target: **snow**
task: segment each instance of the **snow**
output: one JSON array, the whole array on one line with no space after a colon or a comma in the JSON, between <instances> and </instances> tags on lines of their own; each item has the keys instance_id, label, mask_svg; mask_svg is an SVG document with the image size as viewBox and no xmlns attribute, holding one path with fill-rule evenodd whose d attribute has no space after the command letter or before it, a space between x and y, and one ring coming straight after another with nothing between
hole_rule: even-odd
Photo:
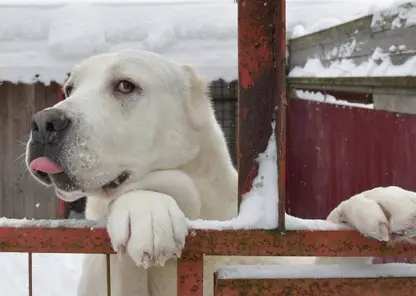
<instances>
[{"instance_id":1,"label":"snow","mask_svg":"<svg viewBox=\"0 0 416 296\"><path fill-rule=\"evenodd\" d=\"M303 67L296 66L292 69L289 74L290 77L344 77L385 76L412 76L416 75L416 56L411 57L407 61L400 65L394 65L391 60L388 53L384 53L380 48L376 48L368 60L358 65L357 65L350 59L344 59L331 62L329 66L324 66L318 58L309 58ZM404 45L400 45L398 48L403 54L406 49ZM390 47L390 50L396 50L396 47Z\"/></svg>"},{"instance_id":2,"label":"snow","mask_svg":"<svg viewBox=\"0 0 416 296\"><path fill-rule=\"evenodd\" d=\"M181 63L193 65L206 79L223 78L227 80L235 79L237 72L237 5L231 1L216 0L172 1L45 1L10 1L0 1L0 80L17 81L28 83L38 80L47 84L52 80L62 83L74 64L91 55L131 48L149 50L162 54Z\"/></svg>"},{"instance_id":3,"label":"snow","mask_svg":"<svg viewBox=\"0 0 416 296\"><path fill-rule=\"evenodd\" d=\"M328 265L312 265L308 264L286 265L249 265L231 266L219 269L218 274L218 278L223 279L281 279L296 278L300 279L313 278L369 278L392 277L414 277L416 273L416 264L392 263L387 264L378 264L374 265L368 264L356 264L340 265L336 264Z\"/></svg>"},{"instance_id":4,"label":"snow","mask_svg":"<svg viewBox=\"0 0 416 296\"><path fill-rule=\"evenodd\" d=\"M33 274L33 296L72 296L76 295L77 283L80 277L82 268L83 254L32 254ZM0 261L3 272L0 278L0 288L8 287L8 296L24 296L28 295L28 254L22 253L6 253L0 252ZM105 227L105 221L69 220L40 220L0 218L0 227L4 227L31 228L35 227L54 228L58 227L65 228L87 228L92 229Z\"/></svg>"},{"instance_id":5,"label":"snow","mask_svg":"<svg viewBox=\"0 0 416 296\"><path fill-rule=\"evenodd\" d=\"M84 255L74 254L32 254L33 274L33 296L72 296L77 295L77 283L81 275L82 260ZM2 275L0 278L0 287L3 291L7 290L7 292L3 292L2 295L13 296L28 296L28 254L18 253L0 253L0 260L2 268Z\"/></svg>"},{"instance_id":6,"label":"snow","mask_svg":"<svg viewBox=\"0 0 416 296\"><path fill-rule=\"evenodd\" d=\"M308 58L305 65L301 67L297 66L290 71L289 76L296 77L352 77L375 76L414 76L416 73L416 58L414 57L414 50L408 50L404 44L398 45L392 44L385 52L380 48L375 48L373 54L369 57L367 61L357 65L351 58L354 52L359 50L363 42L357 42L353 35L351 38L343 44L325 51L323 56L326 61L331 61L329 66L323 65L320 59L312 56ZM392 29L408 27L416 24L416 1L392 1L388 2L380 1L380 5L371 9L373 13L371 25L374 31L382 30L387 25L391 24ZM404 54L413 55L404 64L398 65L394 65L390 57ZM310 33L300 28L296 28L296 32Z\"/></svg>"},{"instance_id":7,"label":"snow","mask_svg":"<svg viewBox=\"0 0 416 296\"><path fill-rule=\"evenodd\" d=\"M414 2L410 1L396 1L393 6L388 7L384 9L380 9L374 12L371 27L381 27L386 24L386 20L392 21L391 22L392 29L399 28L409 27L416 24L416 6ZM405 5L398 5L403 3Z\"/></svg>"},{"instance_id":8,"label":"snow","mask_svg":"<svg viewBox=\"0 0 416 296\"><path fill-rule=\"evenodd\" d=\"M331 95L318 92L300 90L296 90L296 97L300 99L310 100L332 104L347 106L354 107L358 107L363 108L372 109L374 108L374 104L370 104L352 103L344 100L340 100Z\"/></svg>"},{"instance_id":9,"label":"snow","mask_svg":"<svg viewBox=\"0 0 416 296\"><path fill-rule=\"evenodd\" d=\"M278 225L278 187L276 183L278 179L277 166L277 154L275 130L275 124L273 121L272 126L272 133L269 139L267 147L265 151L259 155L257 160L259 165L257 177L253 180L253 186L251 190L242 196L239 214L231 220L224 221L208 220L188 220L188 227L195 229L213 229L217 230L238 229L275 229ZM323 220L302 219L286 214L285 219L286 229L291 230L332 230L351 229L346 226Z\"/></svg>"},{"instance_id":10,"label":"snow","mask_svg":"<svg viewBox=\"0 0 416 296\"><path fill-rule=\"evenodd\" d=\"M237 4L230 0L57 0L0 0L0 80L29 83L40 81L47 84L52 81L63 82L73 65L87 57L96 54L130 48L150 50L164 55L181 63L193 65L207 80L222 78L226 80L237 79ZM290 36L296 37L329 27L405 1L383 0L287 0L287 28ZM410 24L416 18L408 14L407 19ZM399 15L404 18L404 12Z\"/></svg>"},{"instance_id":11,"label":"snow","mask_svg":"<svg viewBox=\"0 0 416 296\"><path fill-rule=\"evenodd\" d=\"M287 0L287 23L288 35L291 39L299 37L332 27L351 20L382 11L388 10L393 11L399 5L404 3L411 2L411 0L338 0ZM408 17L410 23L413 18ZM381 18L381 14L378 14L379 18Z\"/></svg>"},{"instance_id":12,"label":"snow","mask_svg":"<svg viewBox=\"0 0 416 296\"><path fill-rule=\"evenodd\" d=\"M4 218L0 218L0 227L28 228L40 227L47 228L91 228L89 229L96 228L102 228L106 226L106 221L102 220L93 221L87 220L75 220L71 219L63 220L51 220L41 219L37 220L31 219L11 219L3 217Z\"/></svg>"},{"instance_id":13,"label":"snow","mask_svg":"<svg viewBox=\"0 0 416 296\"><path fill-rule=\"evenodd\" d=\"M269 139L267 147L265 151L259 155L257 160L259 164L258 174L253 181L253 186L251 190L242 196L242 202L240 205L240 211L238 216L229 221L197 220L188 222L188 225L192 228L229 229L247 229L260 228L271 229L276 227L278 219L277 203L278 201L278 188L276 184L277 176L277 156L275 130L275 123L272 123L272 134Z\"/></svg>"}]
</instances>

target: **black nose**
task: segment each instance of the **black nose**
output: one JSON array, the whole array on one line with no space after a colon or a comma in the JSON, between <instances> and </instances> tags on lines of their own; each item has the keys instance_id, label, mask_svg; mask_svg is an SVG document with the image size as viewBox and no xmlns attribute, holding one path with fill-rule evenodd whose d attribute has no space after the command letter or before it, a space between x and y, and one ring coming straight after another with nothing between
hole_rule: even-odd
<instances>
[{"instance_id":1,"label":"black nose","mask_svg":"<svg viewBox=\"0 0 416 296\"><path fill-rule=\"evenodd\" d=\"M69 117L62 110L54 108L49 108L36 113L33 117L32 126L32 137L39 142L46 144L56 144L61 139L68 129L70 125L71 121Z\"/></svg>"}]
</instances>

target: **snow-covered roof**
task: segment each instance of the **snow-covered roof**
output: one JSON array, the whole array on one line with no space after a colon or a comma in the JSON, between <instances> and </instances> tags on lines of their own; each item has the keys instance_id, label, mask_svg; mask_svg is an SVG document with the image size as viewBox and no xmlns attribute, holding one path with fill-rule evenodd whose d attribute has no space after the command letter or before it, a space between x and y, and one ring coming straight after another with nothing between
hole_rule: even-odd
<instances>
[{"instance_id":1,"label":"snow-covered roof","mask_svg":"<svg viewBox=\"0 0 416 296\"><path fill-rule=\"evenodd\" d=\"M62 83L73 64L93 54L128 48L145 49L163 54L179 62L192 64L208 78L222 77L228 79L237 77L237 6L233 1L203 0L183 1L166 0L130 1L80 1L44 1L16 1L0 2L0 80L31 82L37 74L39 81L47 82L54 80Z\"/></svg>"},{"instance_id":2,"label":"snow-covered roof","mask_svg":"<svg viewBox=\"0 0 416 296\"><path fill-rule=\"evenodd\" d=\"M37 80L46 83L52 81L63 82L74 63L94 54L128 48L145 49L160 53L182 63L191 64L208 79L224 78L228 80L237 78L237 4L232 0L7 0L0 0L0 81L19 81L27 83ZM294 27L297 36L327 27L367 13L374 3L389 3L395 0L287 0L287 24L289 31Z\"/></svg>"}]
</instances>

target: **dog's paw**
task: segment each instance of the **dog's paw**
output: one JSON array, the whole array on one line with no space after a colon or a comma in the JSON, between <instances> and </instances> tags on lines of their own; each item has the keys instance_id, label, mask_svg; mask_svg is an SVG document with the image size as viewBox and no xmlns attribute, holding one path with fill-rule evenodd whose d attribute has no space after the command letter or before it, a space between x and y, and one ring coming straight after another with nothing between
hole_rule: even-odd
<instances>
[{"instance_id":1,"label":"dog's paw","mask_svg":"<svg viewBox=\"0 0 416 296\"><path fill-rule=\"evenodd\" d=\"M146 191L131 191L117 198L111 205L109 211L107 228L114 250L120 255L127 253L134 261L138 265L147 268L154 266L163 266L167 260L173 257L180 257L183 248L185 244L185 239L188 231L185 217L173 198L161 193Z\"/></svg>"},{"instance_id":2,"label":"dog's paw","mask_svg":"<svg viewBox=\"0 0 416 296\"><path fill-rule=\"evenodd\" d=\"M398 187L390 186L392 187L380 187L360 193L341 203L330 215L327 219L337 222L347 223L355 228L365 235L384 241L389 241L397 239L405 239L413 243L416 236L416 193L405 190Z\"/></svg>"}]
</instances>

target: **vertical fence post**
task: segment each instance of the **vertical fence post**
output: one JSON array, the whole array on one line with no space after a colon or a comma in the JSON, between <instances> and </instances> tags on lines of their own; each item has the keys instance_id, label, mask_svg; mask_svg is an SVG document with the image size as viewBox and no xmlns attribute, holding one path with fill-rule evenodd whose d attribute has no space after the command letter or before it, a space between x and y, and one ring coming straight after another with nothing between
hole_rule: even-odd
<instances>
[{"instance_id":1,"label":"vertical fence post","mask_svg":"<svg viewBox=\"0 0 416 296\"><path fill-rule=\"evenodd\" d=\"M29 296L33 296L33 259L32 254L30 251L28 254L28 294Z\"/></svg>"},{"instance_id":2,"label":"vertical fence post","mask_svg":"<svg viewBox=\"0 0 416 296\"><path fill-rule=\"evenodd\" d=\"M268 0L262 1L240 0L238 4L238 15L239 89L238 160L239 180L238 184L240 204L242 195L251 189L253 180L257 174L258 166L256 159L260 153L265 150L272 132L271 121L276 120L276 132L279 151L278 165L280 169L279 180L276 180L276 187L280 182L279 191L284 206L285 180L285 115L286 105L284 89L285 61L285 37L284 24L285 6L283 0ZM278 212L284 212L284 208Z\"/></svg>"},{"instance_id":3,"label":"vertical fence post","mask_svg":"<svg viewBox=\"0 0 416 296\"><path fill-rule=\"evenodd\" d=\"M203 296L203 253L191 253L185 252L178 261L177 270L177 296Z\"/></svg>"},{"instance_id":4,"label":"vertical fence post","mask_svg":"<svg viewBox=\"0 0 416 296\"><path fill-rule=\"evenodd\" d=\"M278 210L279 216L278 227L280 231L284 231L285 227L285 219L286 187L286 142L287 107L286 82L286 20L286 9L285 0L277 0L276 8L275 47L275 52L276 72L277 78L275 86L276 86L275 103L277 107L276 114L276 144L279 152L277 165L278 169L278 186L279 197Z\"/></svg>"}]
</instances>

